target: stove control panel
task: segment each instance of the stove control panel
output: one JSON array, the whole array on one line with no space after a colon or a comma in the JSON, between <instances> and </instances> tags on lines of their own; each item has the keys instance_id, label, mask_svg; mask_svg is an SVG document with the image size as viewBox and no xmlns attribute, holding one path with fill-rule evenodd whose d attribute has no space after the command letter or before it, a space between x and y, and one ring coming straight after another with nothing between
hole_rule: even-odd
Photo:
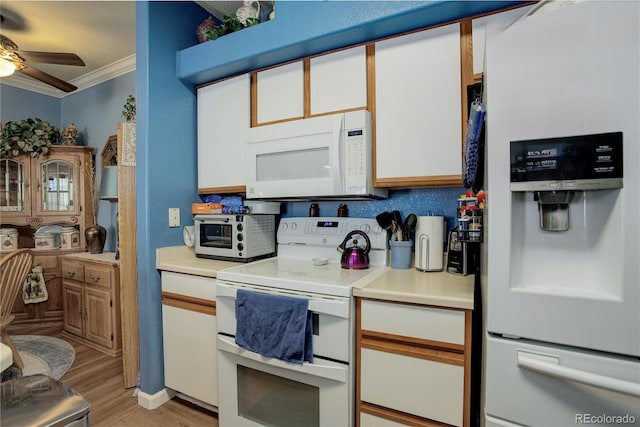
<instances>
[{"instance_id":1,"label":"stove control panel","mask_svg":"<svg viewBox=\"0 0 640 427\"><path fill-rule=\"evenodd\" d=\"M369 218L335 217L294 217L290 218L282 218L277 232L277 244L293 245L338 246L349 232L356 230L366 233L370 240L372 249L386 249L387 241L387 232L380 227L375 219Z\"/></svg>"}]
</instances>

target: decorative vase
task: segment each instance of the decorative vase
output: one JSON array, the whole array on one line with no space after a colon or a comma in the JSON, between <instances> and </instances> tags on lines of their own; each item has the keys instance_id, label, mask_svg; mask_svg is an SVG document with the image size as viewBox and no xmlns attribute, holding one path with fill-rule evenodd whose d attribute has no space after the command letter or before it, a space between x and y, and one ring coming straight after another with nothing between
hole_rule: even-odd
<instances>
[{"instance_id":1,"label":"decorative vase","mask_svg":"<svg viewBox=\"0 0 640 427\"><path fill-rule=\"evenodd\" d=\"M98 254L103 252L104 247L106 239L106 229L98 224L91 226L86 228L85 232L85 236L88 248L91 254Z\"/></svg>"}]
</instances>

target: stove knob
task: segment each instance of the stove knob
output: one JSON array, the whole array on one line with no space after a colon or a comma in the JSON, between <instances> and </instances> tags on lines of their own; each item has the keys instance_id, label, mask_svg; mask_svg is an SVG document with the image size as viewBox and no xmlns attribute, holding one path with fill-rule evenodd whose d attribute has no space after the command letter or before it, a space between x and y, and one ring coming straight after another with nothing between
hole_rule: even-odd
<instances>
[{"instance_id":1,"label":"stove knob","mask_svg":"<svg viewBox=\"0 0 640 427\"><path fill-rule=\"evenodd\" d=\"M373 233L376 234L380 234L382 232L382 228L378 225L375 225L373 229Z\"/></svg>"},{"instance_id":2,"label":"stove knob","mask_svg":"<svg viewBox=\"0 0 640 427\"><path fill-rule=\"evenodd\" d=\"M242 251L244 248L243 244L242 243L238 243L237 245L237 249L238 251Z\"/></svg>"},{"instance_id":3,"label":"stove knob","mask_svg":"<svg viewBox=\"0 0 640 427\"><path fill-rule=\"evenodd\" d=\"M243 241L244 237L242 233L238 233L237 236L237 240L239 241Z\"/></svg>"},{"instance_id":4,"label":"stove knob","mask_svg":"<svg viewBox=\"0 0 640 427\"><path fill-rule=\"evenodd\" d=\"M282 222L280 225L281 232L282 231L286 231L288 228L288 223L286 222Z\"/></svg>"},{"instance_id":5,"label":"stove knob","mask_svg":"<svg viewBox=\"0 0 640 427\"><path fill-rule=\"evenodd\" d=\"M360 227L360 230L368 234L371 230L371 228L369 224L365 224Z\"/></svg>"},{"instance_id":6,"label":"stove knob","mask_svg":"<svg viewBox=\"0 0 640 427\"><path fill-rule=\"evenodd\" d=\"M297 228L297 224L294 222L292 222L291 225L291 231L295 231Z\"/></svg>"}]
</instances>

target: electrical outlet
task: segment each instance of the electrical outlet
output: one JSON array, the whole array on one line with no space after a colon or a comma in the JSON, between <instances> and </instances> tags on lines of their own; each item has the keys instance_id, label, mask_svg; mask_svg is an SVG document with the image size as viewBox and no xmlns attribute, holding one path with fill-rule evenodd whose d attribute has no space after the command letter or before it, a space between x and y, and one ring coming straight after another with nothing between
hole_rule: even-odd
<instances>
[{"instance_id":1,"label":"electrical outlet","mask_svg":"<svg viewBox=\"0 0 640 427\"><path fill-rule=\"evenodd\" d=\"M180 225L180 208L169 208L169 227L179 227Z\"/></svg>"}]
</instances>

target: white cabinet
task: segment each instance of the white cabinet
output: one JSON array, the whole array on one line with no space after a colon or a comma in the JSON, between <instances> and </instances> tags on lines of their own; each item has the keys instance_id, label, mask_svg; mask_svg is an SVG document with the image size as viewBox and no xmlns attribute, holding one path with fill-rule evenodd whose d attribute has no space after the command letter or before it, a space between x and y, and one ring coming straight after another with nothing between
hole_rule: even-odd
<instances>
[{"instance_id":1,"label":"white cabinet","mask_svg":"<svg viewBox=\"0 0 640 427\"><path fill-rule=\"evenodd\" d=\"M358 108L367 108L367 81L366 46L359 46L312 58L310 62L310 97L311 115L340 111Z\"/></svg>"},{"instance_id":2,"label":"white cabinet","mask_svg":"<svg viewBox=\"0 0 640 427\"><path fill-rule=\"evenodd\" d=\"M215 83L211 85L199 88L197 96L198 109L198 192L202 194L240 192L245 192L247 162L246 157L246 139L250 123L251 112L250 103L250 76L246 74Z\"/></svg>"},{"instance_id":3,"label":"white cabinet","mask_svg":"<svg viewBox=\"0 0 640 427\"><path fill-rule=\"evenodd\" d=\"M456 23L381 41L375 44L376 143L375 147L376 169L376 186L391 187L430 185L461 185L462 141L462 118L460 25Z\"/></svg>"},{"instance_id":4,"label":"white cabinet","mask_svg":"<svg viewBox=\"0 0 640 427\"><path fill-rule=\"evenodd\" d=\"M303 62L299 61L265 70L257 73L257 123L259 124L295 118L302 118L304 114L304 77Z\"/></svg>"},{"instance_id":5,"label":"white cabinet","mask_svg":"<svg viewBox=\"0 0 640 427\"><path fill-rule=\"evenodd\" d=\"M300 119L304 117L357 109L367 108L367 55L365 46L358 46L267 69L256 73L257 88L256 93L257 116L256 121L258 125L278 121Z\"/></svg>"},{"instance_id":6,"label":"white cabinet","mask_svg":"<svg viewBox=\"0 0 640 427\"><path fill-rule=\"evenodd\" d=\"M382 425L428 425L434 421L459 426L468 426L470 421L471 310L452 309L357 298L357 349L360 361L359 366L358 414L361 426Z\"/></svg>"},{"instance_id":7,"label":"white cabinet","mask_svg":"<svg viewBox=\"0 0 640 427\"><path fill-rule=\"evenodd\" d=\"M165 386L171 389L209 405L218 407L217 352L216 336L217 332L215 296L216 279L164 271L161 273L162 291L163 341Z\"/></svg>"}]
</instances>

